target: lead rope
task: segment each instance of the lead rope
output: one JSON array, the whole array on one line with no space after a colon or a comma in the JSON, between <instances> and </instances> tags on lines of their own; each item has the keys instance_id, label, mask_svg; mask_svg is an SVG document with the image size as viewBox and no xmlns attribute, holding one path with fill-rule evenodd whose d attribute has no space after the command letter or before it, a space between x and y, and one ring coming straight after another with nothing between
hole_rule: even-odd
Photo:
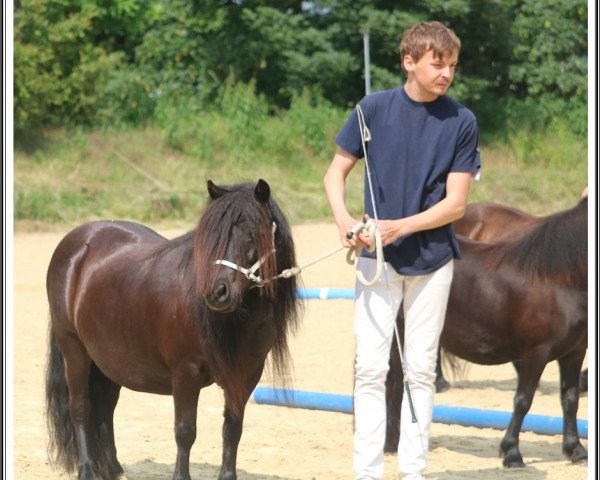
<instances>
[{"instance_id":1,"label":"lead rope","mask_svg":"<svg viewBox=\"0 0 600 480\"><path fill-rule=\"evenodd\" d=\"M378 280L381 273L380 265L382 262L383 256L381 244L381 237L377 231L375 222L369 220L367 223L359 222L352 228L351 232L355 233L361 230L366 230L371 238L376 238L376 242L379 246L378 254L378 274L376 274L373 280L371 280L369 285L373 285ZM341 245L318 257L301 266L298 266L283 270L280 274L266 281L268 281L280 278L290 278L291 276L298 275L302 272L302 270L317 263L334 254L344 249L345 247ZM353 255L357 255L359 253L360 247L357 249L348 249L346 260L348 264L354 265ZM368 251L375 251L374 247ZM366 282L363 276L362 281Z\"/></svg>"},{"instance_id":2,"label":"lead rope","mask_svg":"<svg viewBox=\"0 0 600 480\"><path fill-rule=\"evenodd\" d=\"M301 266L296 266L283 270L280 274L264 280L256 273L267 257L275 253L276 249L274 248L262 257L249 268L242 267L228 260L220 259L216 260L215 264L226 266L239 272L260 287L267 283L280 278L289 278L300 274L303 269L307 268L344 249L345 247L341 245L318 257ZM360 221L350 230L355 233L361 230L366 230L371 238L375 238L377 247L369 247L368 251L372 252L377 249L377 257L378 265L377 272L373 280L368 282L362 277L362 282L369 286L373 285L379 278L381 274L381 267L383 256L380 236L374 221L370 220L365 223ZM361 247L355 249L349 249L345 258L349 264L354 265L353 255L359 255ZM273 222L273 237L275 234L276 226Z\"/></svg>"},{"instance_id":3,"label":"lead rope","mask_svg":"<svg viewBox=\"0 0 600 480\"><path fill-rule=\"evenodd\" d=\"M367 154L366 143L371 140L371 134L366 125L362 109L358 103L356 108L363 151L365 161L365 165L374 218L376 223L379 218L376 207L369 163ZM409 378L406 372L402 345L396 320L394 322L394 330L397 343L400 360L404 378L404 385L407 396L412 423L417 423L409 382ZM387 271L387 264L383 263L383 272L387 289L388 299L390 307L392 304ZM362 273L357 270L357 278L361 279ZM381 276L380 266L378 263L378 272ZM379 239L379 245L381 241L380 235L376 235ZM376 275L375 279L378 279L378 275ZM381 258L384 258L382 253Z\"/></svg>"}]
</instances>

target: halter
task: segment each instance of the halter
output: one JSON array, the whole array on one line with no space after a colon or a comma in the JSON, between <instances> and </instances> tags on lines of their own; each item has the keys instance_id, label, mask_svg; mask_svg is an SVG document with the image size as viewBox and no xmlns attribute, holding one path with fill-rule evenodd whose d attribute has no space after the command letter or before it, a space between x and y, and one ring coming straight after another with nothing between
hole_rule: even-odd
<instances>
[{"instance_id":1,"label":"halter","mask_svg":"<svg viewBox=\"0 0 600 480\"><path fill-rule=\"evenodd\" d=\"M254 283L256 287L262 287L267 283L282 278L289 278L300 274L302 270L346 248L341 245L333 249L301 266L296 266L285 269L279 274L264 280L256 273L269 256L277 252L274 247L249 268L242 267L231 261L222 259L216 260L214 264L226 266L243 274L246 278ZM357 276L360 281L368 287L376 283L381 275L383 254L382 249L381 237L376 227L376 222L372 220L357 223L351 230L352 235L362 230L367 231L370 238L375 238L375 246L372 245L365 248L370 252L377 251L377 270L373 280L367 281L361 273L357 271ZM354 261L353 256L360 255L361 246L347 251L346 259L347 263L353 265ZM276 225L273 221L272 228L273 240L276 232Z\"/></svg>"},{"instance_id":2,"label":"halter","mask_svg":"<svg viewBox=\"0 0 600 480\"><path fill-rule=\"evenodd\" d=\"M221 259L215 261L215 264L222 265L233 269L241 273L249 280L255 283L259 287L265 286L264 284L273 279L269 279L264 281L256 273L269 256L276 252L275 247L273 247L270 252L269 252L263 256L249 268L242 267L230 261ZM273 220L272 225L272 230L273 240L274 240L276 229L276 224Z\"/></svg>"}]
</instances>

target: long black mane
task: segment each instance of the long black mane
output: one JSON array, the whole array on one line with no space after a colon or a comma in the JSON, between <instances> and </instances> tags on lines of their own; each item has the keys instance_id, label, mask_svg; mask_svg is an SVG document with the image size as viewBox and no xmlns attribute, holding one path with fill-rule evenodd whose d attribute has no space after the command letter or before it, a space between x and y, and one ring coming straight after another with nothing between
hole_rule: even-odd
<instances>
[{"instance_id":1,"label":"long black mane","mask_svg":"<svg viewBox=\"0 0 600 480\"><path fill-rule=\"evenodd\" d=\"M588 250L587 235L588 204L586 196L575 207L549 216L525 235L515 241L500 242L491 248L494 252L489 264L493 269L505 262L515 265L529 278L536 277L544 279L550 279L557 283L579 286L583 288L587 287Z\"/></svg>"},{"instance_id":2,"label":"long black mane","mask_svg":"<svg viewBox=\"0 0 600 480\"><path fill-rule=\"evenodd\" d=\"M234 225L244 224L244 234L250 235L257 250L257 257L266 259L259 269L261 279L270 279L286 269L296 265L295 250L290 228L283 213L271 195L266 203L259 202L255 197L255 184L241 184L225 187L226 193L209 201L194 232L194 253L196 276L196 292L204 292L222 266L215 265L215 260L223 258L229 242L242 242L232 234ZM297 330L301 306L296 294L299 280L294 276L268 282L262 287L249 290L258 299L262 314L275 322L277 332L275 342L271 351L272 367L277 377L284 382L291 363L287 339L289 334ZM198 305L201 328L212 339L214 357L219 357L224 369L235 369L237 354L235 347L239 333L239 325L247 320L254 312L249 305L242 305L235 311L229 314L215 313L200 301ZM271 254L274 245L275 253Z\"/></svg>"}]
</instances>

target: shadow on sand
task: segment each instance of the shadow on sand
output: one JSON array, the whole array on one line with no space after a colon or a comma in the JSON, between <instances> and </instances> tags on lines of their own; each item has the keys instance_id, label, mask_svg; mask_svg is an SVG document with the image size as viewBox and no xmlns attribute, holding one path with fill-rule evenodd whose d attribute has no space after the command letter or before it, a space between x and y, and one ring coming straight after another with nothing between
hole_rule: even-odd
<instances>
[{"instance_id":1,"label":"shadow on sand","mask_svg":"<svg viewBox=\"0 0 600 480\"><path fill-rule=\"evenodd\" d=\"M509 469L502 466L502 460L499 456L499 447L503 432L499 432L498 439L486 438L485 442L481 437L458 437L445 435L432 437L431 449L444 448L457 453L489 459L489 468L473 470L465 470L449 465L447 470L441 471L427 471L432 478L440 480L478 480L490 478L496 480L534 480L546 478L547 472L536 469L536 464L554 462L569 462L558 445L543 440L529 441L521 440L519 444L526 468ZM587 464L573 464L573 479L577 478L581 479L586 478Z\"/></svg>"},{"instance_id":2,"label":"shadow on sand","mask_svg":"<svg viewBox=\"0 0 600 480\"><path fill-rule=\"evenodd\" d=\"M167 480L172 478L175 465L172 463L160 463L150 460L145 460L131 464L123 464L123 468L125 472L124 478L128 480ZM190 463L190 475L193 480L213 480L218 477L220 466L206 463ZM239 480L299 480L293 477L268 474L251 473L238 468L237 472Z\"/></svg>"}]
</instances>

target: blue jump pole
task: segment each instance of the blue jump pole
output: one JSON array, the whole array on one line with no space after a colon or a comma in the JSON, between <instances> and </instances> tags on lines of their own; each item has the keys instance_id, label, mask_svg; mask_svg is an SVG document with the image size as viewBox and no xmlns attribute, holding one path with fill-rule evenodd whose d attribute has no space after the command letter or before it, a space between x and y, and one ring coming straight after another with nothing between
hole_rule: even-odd
<instances>
[{"instance_id":1,"label":"blue jump pole","mask_svg":"<svg viewBox=\"0 0 600 480\"><path fill-rule=\"evenodd\" d=\"M303 288L297 290L297 297L303 299L352 299L352 301L355 297L354 289L346 288Z\"/></svg>"},{"instance_id":2,"label":"blue jump pole","mask_svg":"<svg viewBox=\"0 0 600 480\"><path fill-rule=\"evenodd\" d=\"M353 408L352 396L295 390L289 390L267 387L257 387L252 394L252 398L256 403L346 413L353 413ZM462 407L435 405L433 409L433 421L438 423L453 424L482 428L506 429L512 414L508 412ZM539 415L527 414L523 422L521 431L529 431L540 434L553 435L562 435L563 417L554 417ZM578 419L577 424L579 435L583 438L587 438L588 432L588 424L587 420Z\"/></svg>"}]
</instances>

